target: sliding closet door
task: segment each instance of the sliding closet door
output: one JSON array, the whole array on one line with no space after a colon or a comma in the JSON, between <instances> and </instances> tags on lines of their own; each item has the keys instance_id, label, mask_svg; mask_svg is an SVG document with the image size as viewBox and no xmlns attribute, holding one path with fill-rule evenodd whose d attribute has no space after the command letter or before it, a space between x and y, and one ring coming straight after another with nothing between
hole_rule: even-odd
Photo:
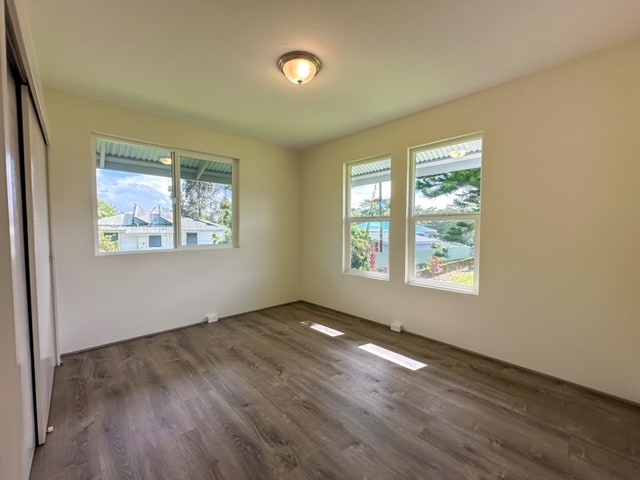
<instances>
[{"instance_id":1,"label":"sliding closet door","mask_svg":"<svg viewBox=\"0 0 640 480\"><path fill-rule=\"evenodd\" d=\"M38 445L45 442L54 373L57 358L56 347L56 331L54 313L48 201L48 175L46 146L28 88L23 85L22 94L23 135L25 172L25 188L27 212L27 227L32 323L32 330Z\"/></svg>"},{"instance_id":2,"label":"sliding closet door","mask_svg":"<svg viewBox=\"0 0 640 480\"><path fill-rule=\"evenodd\" d=\"M5 115L0 123L0 137L4 142L5 157L1 163L0 174L0 213L2 234L0 240L0 356L3 360L0 366L0 406L0 479L5 480L27 480L36 442L33 398L31 344L29 321L28 279L23 200L23 178L21 164L18 90L14 80L11 67L7 65L5 69L0 68L0 111ZM0 57L2 57L2 40L0 40Z\"/></svg>"}]
</instances>

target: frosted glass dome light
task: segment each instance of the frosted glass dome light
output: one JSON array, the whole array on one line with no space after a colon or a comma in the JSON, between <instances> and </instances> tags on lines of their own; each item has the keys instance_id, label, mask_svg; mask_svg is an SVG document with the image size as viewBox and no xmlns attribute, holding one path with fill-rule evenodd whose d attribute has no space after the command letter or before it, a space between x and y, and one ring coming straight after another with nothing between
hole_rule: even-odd
<instances>
[{"instance_id":1,"label":"frosted glass dome light","mask_svg":"<svg viewBox=\"0 0 640 480\"><path fill-rule=\"evenodd\" d=\"M307 83L314 78L321 68L321 62L316 56L310 53L302 51L292 51L281 56L278 61L278 66L287 79L293 83L298 85L302 85Z\"/></svg>"}]
</instances>

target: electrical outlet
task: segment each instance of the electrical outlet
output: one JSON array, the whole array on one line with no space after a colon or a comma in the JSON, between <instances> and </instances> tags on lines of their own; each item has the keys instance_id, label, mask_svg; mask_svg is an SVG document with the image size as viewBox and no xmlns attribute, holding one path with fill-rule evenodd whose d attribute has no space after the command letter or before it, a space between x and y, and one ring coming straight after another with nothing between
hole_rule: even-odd
<instances>
[{"instance_id":1,"label":"electrical outlet","mask_svg":"<svg viewBox=\"0 0 640 480\"><path fill-rule=\"evenodd\" d=\"M206 315L206 319L208 323L218 322L218 317L217 313L210 313Z\"/></svg>"}]
</instances>

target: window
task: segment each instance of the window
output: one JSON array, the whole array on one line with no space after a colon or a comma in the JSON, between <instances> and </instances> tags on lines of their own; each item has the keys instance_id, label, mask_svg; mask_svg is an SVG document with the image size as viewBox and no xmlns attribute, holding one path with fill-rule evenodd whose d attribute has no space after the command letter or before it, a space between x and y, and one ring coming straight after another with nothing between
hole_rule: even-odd
<instances>
[{"instance_id":1,"label":"window","mask_svg":"<svg viewBox=\"0 0 640 480\"><path fill-rule=\"evenodd\" d=\"M151 248L162 248L162 236L160 235L149 235L148 240L148 247Z\"/></svg>"},{"instance_id":2,"label":"window","mask_svg":"<svg viewBox=\"0 0 640 480\"><path fill-rule=\"evenodd\" d=\"M186 234L186 245L197 245L198 243L198 234L196 233L189 232L187 233Z\"/></svg>"},{"instance_id":3,"label":"window","mask_svg":"<svg viewBox=\"0 0 640 480\"><path fill-rule=\"evenodd\" d=\"M482 137L475 135L454 140L410 149L411 169L410 210L408 230L408 257L409 270L408 281L414 284L470 293L478 293L478 254L481 202Z\"/></svg>"},{"instance_id":4,"label":"window","mask_svg":"<svg viewBox=\"0 0 640 480\"><path fill-rule=\"evenodd\" d=\"M234 160L229 158L146 145L101 137L95 139L97 210L97 253L129 252L151 249L173 249L188 245L231 246L234 241Z\"/></svg>"},{"instance_id":5,"label":"window","mask_svg":"<svg viewBox=\"0 0 640 480\"><path fill-rule=\"evenodd\" d=\"M386 157L345 164L344 263L344 273L361 274L388 280L389 262L390 203L391 185L391 177L390 173L391 159Z\"/></svg>"}]
</instances>

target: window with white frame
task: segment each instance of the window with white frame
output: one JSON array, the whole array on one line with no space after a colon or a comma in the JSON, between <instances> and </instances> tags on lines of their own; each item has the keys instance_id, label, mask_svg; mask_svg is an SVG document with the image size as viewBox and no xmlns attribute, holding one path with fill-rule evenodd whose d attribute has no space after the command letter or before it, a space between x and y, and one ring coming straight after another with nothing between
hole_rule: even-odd
<instances>
[{"instance_id":1,"label":"window with white frame","mask_svg":"<svg viewBox=\"0 0 640 480\"><path fill-rule=\"evenodd\" d=\"M345 164L345 174L344 253L344 273L360 274L388 280L389 264L390 204L391 186L391 160L388 156Z\"/></svg>"},{"instance_id":2,"label":"window with white frame","mask_svg":"<svg viewBox=\"0 0 640 480\"><path fill-rule=\"evenodd\" d=\"M234 246L235 159L212 155L184 151L103 137L96 137L94 142L97 213L96 228L97 253L126 252L200 246Z\"/></svg>"},{"instance_id":3,"label":"window with white frame","mask_svg":"<svg viewBox=\"0 0 640 480\"><path fill-rule=\"evenodd\" d=\"M481 200L482 140L481 135L474 135L414 148L410 150L411 183L408 234L408 283L469 293L478 293L479 255L479 243Z\"/></svg>"}]
</instances>

